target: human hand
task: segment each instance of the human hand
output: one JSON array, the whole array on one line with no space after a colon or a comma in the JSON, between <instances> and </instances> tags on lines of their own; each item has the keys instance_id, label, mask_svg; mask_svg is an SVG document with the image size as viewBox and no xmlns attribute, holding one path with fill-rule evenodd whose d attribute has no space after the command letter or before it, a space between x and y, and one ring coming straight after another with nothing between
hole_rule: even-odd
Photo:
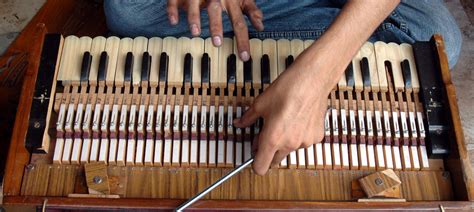
<instances>
[{"instance_id":1,"label":"human hand","mask_svg":"<svg viewBox=\"0 0 474 212\"><path fill-rule=\"evenodd\" d=\"M223 36L222 15L222 11L226 11L230 18L236 39L239 56L243 61L247 61L250 57L250 52L248 32L247 26L243 15L245 14L250 20L253 26L259 31L263 30L263 14L258 8L253 0L168 0L167 12L169 20L172 25L175 25L179 22L178 7L187 11L187 18L190 30L193 36L199 36L201 32L200 11L201 8L207 8L209 19L209 26L214 46L219 46L222 44Z\"/></svg>"},{"instance_id":2,"label":"human hand","mask_svg":"<svg viewBox=\"0 0 474 212\"><path fill-rule=\"evenodd\" d=\"M235 127L243 128L252 125L258 118L263 117L264 121L263 129L254 141L257 147L253 168L256 173L260 175L265 174L271 165L277 165L291 152L301 148L305 148L317 142L321 141L324 135L324 119L327 108L327 101L328 95L332 87L329 83L319 82L318 72L308 62L313 58L303 53L294 62L275 82L256 98L253 104L240 119L237 119L233 122Z\"/></svg>"}]
</instances>

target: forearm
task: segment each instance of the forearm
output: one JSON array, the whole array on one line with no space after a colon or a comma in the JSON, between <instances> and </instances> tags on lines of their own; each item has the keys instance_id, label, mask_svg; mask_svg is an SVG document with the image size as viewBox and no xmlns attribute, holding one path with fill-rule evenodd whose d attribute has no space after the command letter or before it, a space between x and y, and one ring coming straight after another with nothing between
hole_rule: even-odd
<instances>
[{"instance_id":1,"label":"forearm","mask_svg":"<svg viewBox=\"0 0 474 212\"><path fill-rule=\"evenodd\" d=\"M377 0L349 0L328 29L310 48L303 57L310 57L305 61L310 61L311 70L319 80L319 83L325 83L328 89L332 89L334 85L338 82L347 65L363 44L380 24L393 10L398 4L400 0L387 0L383 1Z\"/></svg>"}]
</instances>

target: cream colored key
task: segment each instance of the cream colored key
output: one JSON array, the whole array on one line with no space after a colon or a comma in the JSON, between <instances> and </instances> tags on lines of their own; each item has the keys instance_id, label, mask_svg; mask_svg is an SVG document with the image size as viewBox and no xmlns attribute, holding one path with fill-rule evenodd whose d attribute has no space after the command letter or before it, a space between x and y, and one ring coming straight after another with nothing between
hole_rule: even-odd
<instances>
[{"instance_id":1,"label":"cream colored key","mask_svg":"<svg viewBox=\"0 0 474 212\"><path fill-rule=\"evenodd\" d=\"M126 163L127 143L127 139L124 135L120 135L118 141L117 153L117 157L116 162L118 166L124 166ZM126 124L128 117L127 106L123 104L121 110L120 114L119 129L119 133L121 134L126 132Z\"/></svg>"},{"instance_id":2,"label":"cream colored key","mask_svg":"<svg viewBox=\"0 0 474 212\"><path fill-rule=\"evenodd\" d=\"M121 42L122 42L118 37L112 36L107 38L105 47L105 51L106 51L109 57L108 64L106 72L106 82L107 86L114 86L115 76L118 60L118 55L120 47Z\"/></svg>"},{"instance_id":3,"label":"cream colored key","mask_svg":"<svg viewBox=\"0 0 474 212\"><path fill-rule=\"evenodd\" d=\"M91 131L90 127L93 120L92 114L94 113L92 107L92 106L89 102L86 106L83 120L82 127L83 132L88 134L90 136L83 136L84 138L81 156L81 163L90 161L92 162L96 162L98 158L98 150L99 144L98 139L92 139L93 135L93 131Z\"/></svg>"},{"instance_id":4,"label":"cream colored key","mask_svg":"<svg viewBox=\"0 0 474 212\"><path fill-rule=\"evenodd\" d=\"M296 59L299 55L300 54L304 51L304 42L302 40L296 39L294 39L290 41L291 51L290 49L290 54Z\"/></svg>"},{"instance_id":5,"label":"cream colored key","mask_svg":"<svg viewBox=\"0 0 474 212\"><path fill-rule=\"evenodd\" d=\"M418 76L418 72L416 66L415 60L413 52L413 49L411 45L406 43L402 43L399 47L400 52L401 60L402 61L406 59L409 61L410 68L411 72L411 78L412 86L415 91L418 90L419 90L420 86Z\"/></svg>"},{"instance_id":6,"label":"cream colored key","mask_svg":"<svg viewBox=\"0 0 474 212\"><path fill-rule=\"evenodd\" d=\"M61 164L70 164L70 158L72 149L73 139L71 138L66 138L65 140L63 152L61 162Z\"/></svg>"},{"instance_id":7,"label":"cream colored key","mask_svg":"<svg viewBox=\"0 0 474 212\"><path fill-rule=\"evenodd\" d=\"M82 145L82 139L80 138L74 138L73 142L73 146L71 152L71 164L80 164L80 160Z\"/></svg>"},{"instance_id":8,"label":"cream colored key","mask_svg":"<svg viewBox=\"0 0 474 212\"><path fill-rule=\"evenodd\" d=\"M306 158L305 149L303 148L301 148L297 150L297 160L298 158L297 164L298 166L297 167L301 169L305 169L306 167Z\"/></svg>"},{"instance_id":9,"label":"cream colored key","mask_svg":"<svg viewBox=\"0 0 474 212\"><path fill-rule=\"evenodd\" d=\"M358 144L352 143L350 145L351 163L352 167L356 167L354 168L357 169L359 168L359 161L357 145ZM355 115L355 111L353 110L349 110L349 120L351 131L351 135L356 135L357 133L356 120Z\"/></svg>"},{"instance_id":10,"label":"cream colored key","mask_svg":"<svg viewBox=\"0 0 474 212\"><path fill-rule=\"evenodd\" d=\"M60 164L62 159L62 155L64 146L64 139L62 135L56 139L55 150L54 149L53 162L55 164ZM65 104L61 104L60 107L56 124L56 130L58 133L64 134L64 125L66 113L66 108Z\"/></svg>"},{"instance_id":11,"label":"cream colored key","mask_svg":"<svg viewBox=\"0 0 474 212\"><path fill-rule=\"evenodd\" d=\"M212 42L212 38L208 38L205 40L204 51L206 53L207 53L210 59L210 79L211 87L215 87L218 86L218 82L219 70L218 71L219 63L219 48L215 47Z\"/></svg>"},{"instance_id":12,"label":"cream colored key","mask_svg":"<svg viewBox=\"0 0 474 212\"><path fill-rule=\"evenodd\" d=\"M361 60L365 57L368 58L371 81L375 83L379 82L378 78L380 77L379 74L371 74L375 71L377 71L374 49L374 44L367 42L366 42L354 57L352 61L353 65L354 74L355 88L358 89L363 90L362 74L361 70L360 65ZM385 87L386 85L387 84L385 80ZM388 89L388 87L385 88Z\"/></svg>"},{"instance_id":13,"label":"cream colored key","mask_svg":"<svg viewBox=\"0 0 474 212\"><path fill-rule=\"evenodd\" d=\"M153 87L157 87L159 82L159 73L160 59L159 59L162 52L163 45L163 41L162 38L157 37L153 37L148 40L148 49L147 49L152 59L151 61L150 70L149 80L150 86Z\"/></svg>"},{"instance_id":14,"label":"cream colored key","mask_svg":"<svg viewBox=\"0 0 474 212\"><path fill-rule=\"evenodd\" d=\"M217 151L216 138L215 140L216 134L216 126L215 128L216 113L215 106L210 106L209 109L209 132L210 136L212 134L215 136L211 136L209 137L208 158L208 166L209 166L213 167L216 166L217 158L216 160Z\"/></svg>"},{"instance_id":15,"label":"cream colored key","mask_svg":"<svg viewBox=\"0 0 474 212\"><path fill-rule=\"evenodd\" d=\"M237 87L244 87L244 79L243 66L243 62L238 55L239 55L238 49L237 46L235 37L234 36L233 51L233 52L236 56L236 81Z\"/></svg>"},{"instance_id":16,"label":"cream colored key","mask_svg":"<svg viewBox=\"0 0 474 212\"><path fill-rule=\"evenodd\" d=\"M316 162L316 168L319 169L323 168L324 166L324 161L323 144L319 142L314 145L315 146Z\"/></svg>"},{"instance_id":17,"label":"cream colored key","mask_svg":"<svg viewBox=\"0 0 474 212\"><path fill-rule=\"evenodd\" d=\"M368 161L369 169L376 169L375 148L374 150L374 144L367 144L367 157ZM373 121L372 122L373 118L372 111L368 110L370 111L366 111L366 119L367 123L366 127L367 129L367 133L368 137L372 137L374 136Z\"/></svg>"},{"instance_id":18,"label":"cream colored key","mask_svg":"<svg viewBox=\"0 0 474 212\"><path fill-rule=\"evenodd\" d=\"M70 84L71 79L72 75L70 73L71 69L72 71L72 66L78 64L73 60L77 60L77 53L79 42L79 38L75 36L71 35L72 36L69 36L64 39L64 43L63 50L61 54L61 61L59 67L57 78L58 81L62 81L63 85L68 84Z\"/></svg>"},{"instance_id":19,"label":"cream colored key","mask_svg":"<svg viewBox=\"0 0 474 212\"><path fill-rule=\"evenodd\" d=\"M133 41L132 39L128 38L124 38L120 40L120 46L119 51L117 55L117 62L115 76L115 80L114 82L115 86L123 87L124 85L124 79L125 67L126 57L127 53L132 51Z\"/></svg>"},{"instance_id":20,"label":"cream colored key","mask_svg":"<svg viewBox=\"0 0 474 212\"><path fill-rule=\"evenodd\" d=\"M180 42L174 37L165 37L163 40L162 52L164 52L168 55L169 59L168 63L169 65L167 82L169 86L181 86L183 82L178 80L177 78L179 74L176 70L177 65L178 61L178 45ZM181 71L181 75L182 77L182 73Z\"/></svg>"},{"instance_id":21,"label":"cream colored key","mask_svg":"<svg viewBox=\"0 0 474 212\"><path fill-rule=\"evenodd\" d=\"M193 59L193 63L192 84L193 88L197 88L201 87L201 71L200 73L201 67L201 59L204 52L204 40L201 38L196 37L191 39L190 44L189 53L191 53Z\"/></svg>"},{"instance_id":22,"label":"cream colored key","mask_svg":"<svg viewBox=\"0 0 474 212\"><path fill-rule=\"evenodd\" d=\"M173 75L172 79L174 80L170 83L168 80L168 84L171 85L181 86L183 84L184 66L184 58L186 54L190 52L191 42L190 38L184 37L180 37L177 41L176 53L175 53L174 57L176 57L175 59L175 63L169 63L170 65L174 64L174 71L171 71L173 72L168 71L168 76Z\"/></svg>"},{"instance_id":23,"label":"cream colored key","mask_svg":"<svg viewBox=\"0 0 474 212\"><path fill-rule=\"evenodd\" d=\"M233 53L233 40L230 38L224 38L222 44L219 48L218 69L220 71L214 72L211 69L211 79L212 77L212 73L217 73L217 82L218 86L223 88L227 87L227 60L229 56ZM214 58L211 58L211 64L213 59Z\"/></svg>"},{"instance_id":24,"label":"cream colored key","mask_svg":"<svg viewBox=\"0 0 474 212\"><path fill-rule=\"evenodd\" d=\"M92 39L91 50L90 48L90 53L92 57L91 65L89 73L89 83L92 85L96 85L97 80L98 70L100 60L100 56L101 54L105 49L107 40L105 37L101 36L97 36ZM110 56L109 54L109 58L110 60Z\"/></svg>"},{"instance_id":25,"label":"cream colored key","mask_svg":"<svg viewBox=\"0 0 474 212\"><path fill-rule=\"evenodd\" d=\"M278 55L277 53L278 75L280 75L285 69L286 71L286 58L291 54L290 50L291 51L290 41L286 39L281 39L277 41L277 49Z\"/></svg>"},{"instance_id":26,"label":"cream colored key","mask_svg":"<svg viewBox=\"0 0 474 212\"><path fill-rule=\"evenodd\" d=\"M245 128L245 133L243 145L243 154L244 158L243 161L246 161L250 159L251 157L252 149L252 145L250 139L250 127L246 127L248 128ZM248 138L245 138L246 137Z\"/></svg>"},{"instance_id":27,"label":"cream colored key","mask_svg":"<svg viewBox=\"0 0 474 212\"><path fill-rule=\"evenodd\" d=\"M200 143L199 152L199 166L202 167L206 167L207 165L207 159L208 153L207 148L208 142L206 137L202 135L207 131L207 106L203 105L201 108L201 116L200 131L201 135L200 136L200 140L199 145Z\"/></svg>"},{"instance_id":28,"label":"cream colored key","mask_svg":"<svg viewBox=\"0 0 474 212\"><path fill-rule=\"evenodd\" d=\"M273 39L264 39L262 43L262 55L266 55L265 54L269 56L270 80L270 82L273 82L278 76L278 61L277 42Z\"/></svg>"},{"instance_id":29,"label":"cream colored key","mask_svg":"<svg viewBox=\"0 0 474 212\"><path fill-rule=\"evenodd\" d=\"M349 151L347 141L346 143L342 143L342 141L340 145L341 147L341 157L342 167L343 169L347 169L350 167L349 156ZM341 128L342 135L346 137L346 139L348 135L347 116L345 108L340 110L341 118Z\"/></svg>"},{"instance_id":30,"label":"cream colored key","mask_svg":"<svg viewBox=\"0 0 474 212\"><path fill-rule=\"evenodd\" d=\"M322 154L324 157L324 167L327 168L332 168L332 161L331 146L330 139L326 139L328 137L330 137L330 131L331 131L330 127L329 112L331 111L327 111L325 117L325 127L324 125L325 130L325 140L323 144L322 145L323 154Z\"/></svg>"},{"instance_id":31,"label":"cream colored key","mask_svg":"<svg viewBox=\"0 0 474 212\"><path fill-rule=\"evenodd\" d=\"M101 124L101 132L105 132L110 130L110 134L117 134L114 136L110 136L110 146L107 138L102 138L101 141L99 155L99 161L107 163L108 158L108 163L113 165L116 164L116 156L118 141L117 136L118 138L118 133L116 130L118 126L120 114L119 111L119 105L112 105L112 112L110 116L110 128L107 124L109 123L110 106L108 104L104 105L104 109Z\"/></svg>"},{"instance_id":32,"label":"cream colored key","mask_svg":"<svg viewBox=\"0 0 474 212\"><path fill-rule=\"evenodd\" d=\"M419 147L421 163L421 167L423 170L429 168L429 164L427 152L426 147L425 145L420 145ZM417 119L418 127L420 134L420 139L422 139L424 140L426 136L425 131L424 125L421 112L417 112Z\"/></svg>"},{"instance_id":33,"label":"cream colored key","mask_svg":"<svg viewBox=\"0 0 474 212\"><path fill-rule=\"evenodd\" d=\"M341 167L342 163L341 160L341 156L340 152L341 152L340 148L340 144L333 141L331 143L332 149L333 163L334 167ZM333 138L336 137L336 138L339 137L339 131L338 116L336 108L331 110L331 116L333 133Z\"/></svg>"},{"instance_id":34,"label":"cream colored key","mask_svg":"<svg viewBox=\"0 0 474 212\"><path fill-rule=\"evenodd\" d=\"M256 89L260 89L262 85L261 84L261 68L262 48L262 40L258 39L253 38L255 39L250 39L250 49L252 60L252 72L253 88Z\"/></svg>"},{"instance_id":35,"label":"cream colored key","mask_svg":"<svg viewBox=\"0 0 474 212\"><path fill-rule=\"evenodd\" d=\"M80 136L79 138L75 135L73 146L71 161L72 164L78 164L80 163L80 159L82 152L82 147L83 141ZM74 131L77 132L81 132L82 130L82 124L84 112L84 105L81 103L79 103L76 110L76 116L74 120ZM85 163L86 162L88 162L87 159L89 155L87 155ZM90 149L90 144L89 147ZM89 148L88 151L90 150Z\"/></svg>"},{"instance_id":36,"label":"cream colored key","mask_svg":"<svg viewBox=\"0 0 474 212\"><path fill-rule=\"evenodd\" d=\"M361 168L366 168L369 166L368 162L367 147L365 143L363 144L359 144L359 165L360 163ZM364 111L360 110L358 110L359 129L359 133L360 135L365 137L366 135L366 130L364 116Z\"/></svg>"},{"instance_id":37,"label":"cream colored key","mask_svg":"<svg viewBox=\"0 0 474 212\"><path fill-rule=\"evenodd\" d=\"M64 142L64 138L60 137L62 138L57 138L56 141L53 157L53 164L61 164L62 162L62 156L65 140Z\"/></svg>"},{"instance_id":38,"label":"cream colored key","mask_svg":"<svg viewBox=\"0 0 474 212\"><path fill-rule=\"evenodd\" d=\"M133 86L137 86L140 85L141 81L141 75L142 61L143 53L147 51L148 45L148 39L140 36L133 39L133 45L132 52L134 56L134 59L132 73L132 82Z\"/></svg>"}]
</instances>

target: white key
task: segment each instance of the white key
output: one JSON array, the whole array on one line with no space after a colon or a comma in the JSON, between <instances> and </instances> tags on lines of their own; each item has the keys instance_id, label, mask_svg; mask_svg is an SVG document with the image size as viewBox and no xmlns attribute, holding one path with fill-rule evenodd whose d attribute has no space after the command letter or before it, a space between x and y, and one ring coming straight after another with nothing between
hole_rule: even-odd
<instances>
[{"instance_id":1,"label":"white key","mask_svg":"<svg viewBox=\"0 0 474 212\"><path fill-rule=\"evenodd\" d=\"M359 130L360 128L359 132L361 136L365 136L366 134L365 121L363 117L364 117L363 113L365 113L361 110L358 110L359 128L360 126Z\"/></svg>"},{"instance_id":2,"label":"white key","mask_svg":"<svg viewBox=\"0 0 474 212\"><path fill-rule=\"evenodd\" d=\"M366 168L364 167L368 167L367 149L367 145L365 144L359 144L359 150L360 162L360 166Z\"/></svg>"},{"instance_id":3,"label":"white key","mask_svg":"<svg viewBox=\"0 0 474 212\"><path fill-rule=\"evenodd\" d=\"M333 143L332 141L331 145L332 145L333 152L332 150L333 158L333 162L335 167L340 167L341 165L340 145L339 143ZM338 117L336 108L331 110L331 115L333 130L333 137L338 137L339 133Z\"/></svg>"},{"instance_id":4,"label":"white key","mask_svg":"<svg viewBox=\"0 0 474 212\"><path fill-rule=\"evenodd\" d=\"M145 126L147 119L146 121L145 114L145 105L140 105L139 108L139 110L137 122L137 133L144 133L145 131Z\"/></svg>"},{"instance_id":5,"label":"white key","mask_svg":"<svg viewBox=\"0 0 474 212\"><path fill-rule=\"evenodd\" d=\"M160 166L162 165L163 147L163 142L161 138L156 138L154 149L153 161L153 165L156 166Z\"/></svg>"},{"instance_id":6,"label":"white key","mask_svg":"<svg viewBox=\"0 0 474 212\"><path fill-rule=\"evenodd\" d=\"M374 169L376 168L375 154L374 151L374 145L372 145L368 144L367 147L367 156L368 160L369 168Z\"/></svg>"},{"instance_id":7,"label":"white key","mask_svg":"<svg viewBox=\"0 0 474 212\"><path fill-rule=\"evenodd\" d=\"M207 166L207 144L208 144L207 140L202 140L204 139L203 136L200 135L201 137L199 145L200 145L199 161L200 166L205 165L203 166ZM207 127L207 106L205 106L203 105L201 109L201 119L200 130L201 134L205 134Z\"/></svg>"},{"instance_id":8,"label":"white key","mask_svg":"<svg viewBox=\"0 0 474 212\"><path fill-rule=\"evenodd\" d=\"M62 156L64 144L64 139L62 138L58 138L57 137L54 151L53 160L53 164L61 164L62 162Z\"/></svg>"},{"instance_id":9,"label":"white key","mask_svg":"<svg viewBox=\"0 0 474 212\"><path fill-rule=\"evenodd\" d=\"M312 169L316 168L315 167L315 163L314 150L314 145L310 145L306 150L307 156L307 168Z\"/></svg>"},{"instance_id":10,"label":"white key","mask_svg":"<svg viewBox=\"0 0 474 212\"><path fill-rule=\"evenodd\" d=\"M65 141L64 148L61 161L62 164L70 164L70 160L71 156L72 146L73 140L70 138L66 138Z\"/></svg>"},{"instance_id":11,"label":"white key","mask_svg":"<svg viewBox=\"0 0 474 212\"><path fill-rule=\"evenodd\" d=\"M404 145L400 146L402 147L402 152L401 152L403 160L403 166L404 170L411 170L412 168L411 164L410 153L408 145Z\"/></svg>"},{"instance_id":12,"label":"white key","mask_svg":"<svg viewBox=\"0 0 474 212\"><path fill-rule=\"evenodd\" d=\"M180 139L177 139L173 138L173 152L171 157L171 161L172 165L180 165L181 151L181 143ZM179 105L175 105L174 108L173 130L173 133L179 133L179 123L181 123L181 119L179 109Z\"/></svg>"},{"instance_id":13,"label":"white key","mask_svg":"<svg viewBox=\"0 0 474 212\"><path fill-rule=\"evenodd\" d=\"M197 128L198 116L198 108L195 104L192 108L191 123L191 136L190 153L189 158L190 156L190 161L191 165L196 166L197 166L198 162L198 138L197 140L198 134Z\"/></svg>"},{"instance_id":14,"label":"white key","mask_svg":"<svg viewBox=\"0 0 474 212\"><path fill-rule=\"evenodd\" d=\"M57 121L56 124L56 130L59 132L64 132L64 127L66 108L65 104L62 104L61 103L60 108Z\"/></svg>"},{"instance_id":15,"label":"white key","mask_svg":"<svg viewBox=\"0 0 474 212\"><path fill-rule=\"evenodd\" d=\"M144 165L144 156L145 140L141 139L137 139L136 142L136 148L135 161L135 165L140 165L140 166Z\"/></svg>"},{"instance_id":16,"label":"white key","mask_svg":"<svg viewBox=\"0 0 474 212\"><path fill-rule=\"evenodd\" d=\"M340 144L336 143L332 143L333 151L333 163L335 167L340 167L341 165L341 161L340 148Z\"/></svg>"},{"instance_id":17,"label":"white key","mask_svg":"<svg viewBox=\"0 0 474 212\"><path fill-rule=\"evenodd\" d=\"M385 155L386 167L388 169L393 169L394 167L393 161L392 152L391 146L388 145L384 145L384 151Z\"/></svg>"},{"instance_id":18,"label":"white key","mask_svg":"<svg viewBox=\"0 0 474 212\"><path fill-rule=\"evenodd\" d=\"M189 135L187 138L185 137L182 138L181 155L181 165L184 166L188 166L189 164ZM188 120L189 120L188 116L189 110L189 106L184 104L183 109L182 128L183 135L184 134L189 134L188 129Z\"/></svg>"},{"instance_id":19,"label":"white key","mask_svg":"<svg viewBox=\"0 0 474 212\"><path fill-rule=\"evenodd\" d=\"M234 162L234 141L230 139L229 138L229 134L230 136L233 132L233 107L231 106L228 107L227 116L227 125L226 130L227 128L228 139L226 142L226 166L233 166Z\"/></svg>"},{"instance_id":20,"label":"white key","mask_svg":"<svg viewBox=\"0 0 474 212\"><path fill-rule=\"evenodd\" d=\"M172 160L171 156L172 152L172 143L173 143L172 139L168 138L165 138L164 142L163 153L163 165L167 165L167 166L171 165ZM171 106L166 104L165 109L164 126L163 126L166 132L170 127L171 117Z\"/></svg>"},{"instance_id":21,"label":"white key","mask_svg":"<svg viewBox=\"0 0 474 212\"><path fill-rule=\"evenodd\" d=\"M341 126L342 130L341 128L342 134L343 136L347 136L348 135L347 122L347 118L346 118L347 116L346 111L345 109L341 109Z\"/></svg>"},{"instance_id":22,"label":"white key","mask_svg":"<svg viewBox=\"0 0 474 212\"><path fill-rule=\"evenodd\" d=\"M215 166L216 164L216 151L217 153L216 140L211 138L209 140L209 146L208 151L209 157L208 162L209 166ZM209 134L213 134L213 132L215 136L217 134L215 126L215 106L210 106L209 111Z\"/></svg>"},{"instance_id":23,"label":"white key","mask_svg":"<svg viewBox=\"0 0 474 212\"><path fill-rule=\"evenodd\" d=\"M297 167L297 163L298 163L297 159L297 155L296 151L292 151L294 152L290 152L289 159L289 166L290 168L294 168Z\"/></svg>"},{"instance_id":24,"label":"white key","mask_svg":"<svg viewBox=\"0 0 474 212\"><path fill-rule=\"evenodd\" d=\"M82 147L80 148L81 150L80 163L85 164L83 163L88 163L89 161L91 150L91 139L89 138L84 138L82 142Z\"/></svg>"},{"instance_id":25,"label":"white key","mask_svg":"<svg viewBox=\"0 0 474 212\"><path fill-rule=\"evenodd\" d=\"M420 138L424 138L426 137L424 125L423 121L422 114L421 112L417 112L417 121L420 134Z\"/></svg>"},{"instance_id":26,"label":"white key","mask_svg":"<svg viewBox=\"0 0 474 212\"><path fill-rule=\"evenodd\" d=\"M324 153L324 164L325 168L332 168L332 164L331 151L331 144L329 143L323 143Z\"/></svg>"},{"instance_id":27,"label":"white key","mask_svg":"<svg viewBox=\"0 0 474 212\"><path fill-rule=\"evenodd\" d=\"M109 145L109 141L106 139L101 139L101 144L99 157L99 161L107 162L107 154L101 154L104 148L105 149L109 149L108 159L108 163L114 165L116 164L117 158L118 142L118 138L111 138L110 141L110 147Z\"/></svg>"},{"instance_id":28,"label":"white key","mask_svg":"<svg viewBox=\"0 0 474 212\"><path fill-rule=\"evenodd\" d=\"M73 131L74 114L74 104L69 104L67 113L66 118L64 129L67 132L73 132L72 129Z\"/></svg>"},{"instance_id":29,"label":"white key","mask_svg":"<svg viewBox=\"0 0 474 212\"><path fill-rule=\"evenodd\" d=\"M144 164L147 166L152 166L153 164L153 158L154 154L155 144L154 140L150 138L147 138L145 142L145 149ZM138 147L138 144L137 145Z\"/></svg>"},{"instance_id":30,"label":"white key","mask_svg":"<svg viewBox=\"0 0 474 212\"><path fill-rule=\"evenodd\" d=\"M91 150L90 153L89 161L91 162L95 162L98 161L99 151L100 141L101 140L97 138L93 138L90 150Z\"/></svg>"},{"instance_id":31,"label":"white key","mask_svg":"<svg viewBox=\"0 0 474 212\"><path fill-rule=\"evenodd\" d=\"M135 161L136 145L136 135L131 138L129 136L127 143L126 160L126 164L129 165L134 165ZM136 109L136 105L132 105L130 109L129 118L128 130L129 134L132 133L136 134Z\"/></svg>"},{"instance_id":32,"label":"white key","mask_svg":"<svg viewBox=\"0 0 474 212\"><path fill-rule=\"evenodd\" d=\"M392 117L394 130L395 138L400 138L400 131L398 119L398 113L396 112L392 112Z\"/></svg>"},{"instance_id":33,"label":"white key","mask_svg":"<svg viewBox=\"0 0 474 212\"><path fill-rule=\"evenodd\" d=\"M403 138L409 139L410 138L409 133L406 114L405 112L400 112L400 117L402 125L402 130Z\"/></svg>"},{"instance_id":34,"label":"white key","mask_svg":"<svg viewBox=\"0 0 474 212\"><path fill-rule=\"evenodd\" d=\"M412 159L413 169L416 170L420 170L420 162L418 156L418 150L417 146L410 146L410 151Z\"/></svg>"},{"instance_id":35,"label":"white key","mask_svg":"<svg viewBox=\"0 0 474 212\"><path fill-rule=\"evenodd\" d=\"M373 137L374 135L373 129L372 114L372 110L371 112L370 110L366 112L367 124L367 134L369 137Z\"/></svg>"},{"instance_id":36,"label":"white key","mask_svg":"<svg viewBox=\"0 0 474 212\"><path fill-rule=\"evenodd\" d=\"M243 145L242 140L237 140L239 141L235 142L235 150L236 148L235 155L236 153L235 160L236 166L238 166L242 164L243 162ZM242 116L242 109L241 107L237 107L236 110L236 117L239 118ZM242 136L242 130L241 128L237 128L235 129L236 133L236 136L239 138L243 137Z\"/></svg>"},{"instance_id":37,"label":"white key","mask_svg":"<svg viewBox=\"0 0 474 212\"><path fill-rule=\"evenodd\" d=\"M377 145L379 144L375 145L375 151L376 159L377 165L376 163L377 169L384 169L385 167L385 166L384 149L382 148L386 145Z\"/></svg>"},{"instance_id":38,"label":"white key","mask_svg":"<svg viewBox=\"0 0 474 212\"><path fill-rule=\"evenodd\" d=\"M385 137L387 138L391 138L392 133L391 130L390 120L388 111L383 111L385 133Z\"/></svg>"},{"instance_id":39,"label":"white key","mask_svg":"<svg viewBox=\"0 0 474 212\"><path fill-rule=\"evenodd\" d=\"M429 163L426 147L425 145L420 145L419 148L420 152L421 164L421 168L424 169L428 169L429 167Z\"/></svg>"},{"instance_id":40,"label":"white key","mask_svg":"<svg viewBox=\"0 0 474 212\"><path fill-rule=\"evenodd\" d=\"M298 162L298 168L304 168L302 169L306 168L305 153L305 149L303 148L301 148L297 150Z\"/></svg>"},{"instance_id":41,"label":"white key","mask_svg":"<svg viewBox=\"0 0 474 212\"><path fill-rule=\"evenodd\" d=\"M349 158L348 145L347 143L344 143L340 144L341 149L341 153L342 163L343 168L347 168L351 165L349 163Z\"/></svg>"},{"instance_id":42,"label":"white key","mask_svg":"<svg viewBox=\"0 0 474 212\"><path fill-rule=\"evenodd\" d=\"M394 169L397 170L401 170L402 168L401 156L400 151L400 147L398 146L392 146L394 161Z\"/></svg>"},{"instance_id":43,"label":"white key","mask_svg":"<svg viewBox=\"0 0 474 212\"><path fill-rule=\"evenodd\" d=\"M118 141L117 153L117 157L116 162L118 166L124 166L126 163L126 156L127 144L127 140L123 138L119 138Z\"/></svg>"},{"instance_id":44,"label":"white key","mask_svg":"<svg viewBox=\"0 0 474 212\"><path fill-rule=\"evenodd\" d=\"M324 155L323 150L322 143L317 143L315 144L316 160L316 167L318 168L322 168L324 166L324 162L323 155Z\"/></svg>"},{"instance_id":45,"label":"white key","mask_svg":"<svg viewBox=\"0 0 474 212\"><path fill-rule=\"evenodd\" d=\"M350 144L351 151L350 149L351 155L351 164L354 170L355 169L359 169L359 162L358 155L357 144Z\"/></svg>"},{"instance_id":46,"label":"white key","mask_svg":"<svg viewBox=\"0 0 474 212\"><path fill-rule=\"evenodd\" d=\"M225 163L225 140L223 140L224 134L224 106L219 106L218 109L218 138L217 149L218 147L217 154L217 161L218 165L224 165Z\"/></svg>"}]
</instances>

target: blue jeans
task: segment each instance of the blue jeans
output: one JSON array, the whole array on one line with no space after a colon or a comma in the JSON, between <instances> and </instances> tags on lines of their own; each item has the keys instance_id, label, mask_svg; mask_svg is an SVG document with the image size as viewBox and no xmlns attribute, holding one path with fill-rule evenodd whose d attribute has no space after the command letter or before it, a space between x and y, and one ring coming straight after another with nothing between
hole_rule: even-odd
<instances>
[{"instance_id":1,"label":"blue jeans","mask_svg":"<svg viewBox=\"0 0 474 212\"><path fill-rule=\"evenodd\" d=\"M450 68L456 64L461 50L462 36L460 30L451 14L445 6L442 0L402 0L401 4L390 15L375 31L370 38L371 42L378 41L404 43L411 43L429 40L433 34L440 33L444 38ZM262 39L269 38L277 39L282 38L317 39L326 30L342 8L346 0L322 0L318 1L302 0L295 1L285 0L274 1L270 0L257 0L257 4L264 14L265 31L259 33L249 26L249 36ZM180 22L176 27L169 24L166 8L166 1L144 0L106 0L104 4L105 12L109 29L118 35L133 37L138 36L157 37L172 36L191 36L189 29L185 12L180 11ZM207 12L201 12L202 37L210 37ZM224 36L233 36L230 20L227 16L223 14L223 26Z\"/></svg>"}]
</instances>

